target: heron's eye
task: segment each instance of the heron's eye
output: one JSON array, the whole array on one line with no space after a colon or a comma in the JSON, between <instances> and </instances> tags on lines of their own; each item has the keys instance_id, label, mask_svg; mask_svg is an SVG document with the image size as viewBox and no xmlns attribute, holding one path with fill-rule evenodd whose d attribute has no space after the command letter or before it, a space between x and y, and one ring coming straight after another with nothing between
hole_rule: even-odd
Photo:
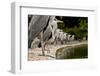
<instances>
[{"instance_id":1,"label":"heron's eye","mask_svg":"<svg viewBox=\"0 0 100 76\"><path fill-rule=\"evenodd\" d=\"M53 20L56 21L56 19Z\"/></svg>"}]
</instances>

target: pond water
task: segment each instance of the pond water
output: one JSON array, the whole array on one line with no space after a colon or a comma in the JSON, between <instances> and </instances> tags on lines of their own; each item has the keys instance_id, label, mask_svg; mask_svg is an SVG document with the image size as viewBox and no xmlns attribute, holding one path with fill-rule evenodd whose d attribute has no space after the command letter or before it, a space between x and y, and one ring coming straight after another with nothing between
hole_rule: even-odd
<instances>
[{"instance_id":1,"label":"pond water","mask_svg":"<svg viewBox=\"0 0 100 76\"><path fill-rule=\"evenodd\" d=\"M80 44L82 45L70 46L64 47L57 50L55 56L56 54L56 59L75 59L88 58L88 44Z\"/></svg>"}]
</instances>

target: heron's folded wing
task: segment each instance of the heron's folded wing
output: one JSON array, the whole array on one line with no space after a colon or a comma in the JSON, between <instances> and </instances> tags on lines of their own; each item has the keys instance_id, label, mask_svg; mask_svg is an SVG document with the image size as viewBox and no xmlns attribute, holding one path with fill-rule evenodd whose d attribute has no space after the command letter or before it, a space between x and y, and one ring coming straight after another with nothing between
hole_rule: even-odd
<instances>
[{"instance_id":1,"label":"heron's folded wing","mask_svg":"<svg viewBox=\"0 0 100 76\"><path fill-rule=\"evenodd\" d=\"M37 36L38 36L39 33L46 27L49 17L50 16L46 16L38 15L37 16L33 16L29 25L29 32L28 36L30 40L32 40Z\"/></svg>"}]
</instances>

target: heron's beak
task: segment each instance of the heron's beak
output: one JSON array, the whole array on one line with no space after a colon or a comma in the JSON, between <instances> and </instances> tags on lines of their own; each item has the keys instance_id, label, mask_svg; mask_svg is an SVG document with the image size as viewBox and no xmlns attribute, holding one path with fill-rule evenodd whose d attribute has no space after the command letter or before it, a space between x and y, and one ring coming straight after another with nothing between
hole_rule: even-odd
<instances>
[{"instance_id":1,"label":"heron's beak","mask_svg":"<svg viewBox=\"0 0 100 76\"><path fill-rule=\"evenodd\" d=\"M59 20L56 20L57 24L58 22L62 23L64 21Z\"/></svg>"}]
</instances>

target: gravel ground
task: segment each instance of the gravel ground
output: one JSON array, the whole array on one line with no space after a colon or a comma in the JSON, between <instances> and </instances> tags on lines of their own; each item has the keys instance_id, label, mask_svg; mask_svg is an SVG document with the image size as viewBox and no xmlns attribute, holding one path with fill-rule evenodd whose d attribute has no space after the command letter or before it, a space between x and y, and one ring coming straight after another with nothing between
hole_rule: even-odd
<instances>
[{"instance_id":1,"label":"gravel ground","mask_svg":"<svg viewBox=\"0 0 100 76\"><path fill-rule=\"evenodd\" d=\"M32 61L43 60L55 60L56 59L55 56L56 50L63 47L70 46L78 45L83 44L88 42L83 42L77 43L73 42L75 43L64 45L59 45L53 46L55 45L49 45L48 48L45 49L49 49L50 52L49 52L45 50L45 56L42 56L42 49L41 48L29 49L28 52L28 61Z\"/></svg>"}]
</instances>

